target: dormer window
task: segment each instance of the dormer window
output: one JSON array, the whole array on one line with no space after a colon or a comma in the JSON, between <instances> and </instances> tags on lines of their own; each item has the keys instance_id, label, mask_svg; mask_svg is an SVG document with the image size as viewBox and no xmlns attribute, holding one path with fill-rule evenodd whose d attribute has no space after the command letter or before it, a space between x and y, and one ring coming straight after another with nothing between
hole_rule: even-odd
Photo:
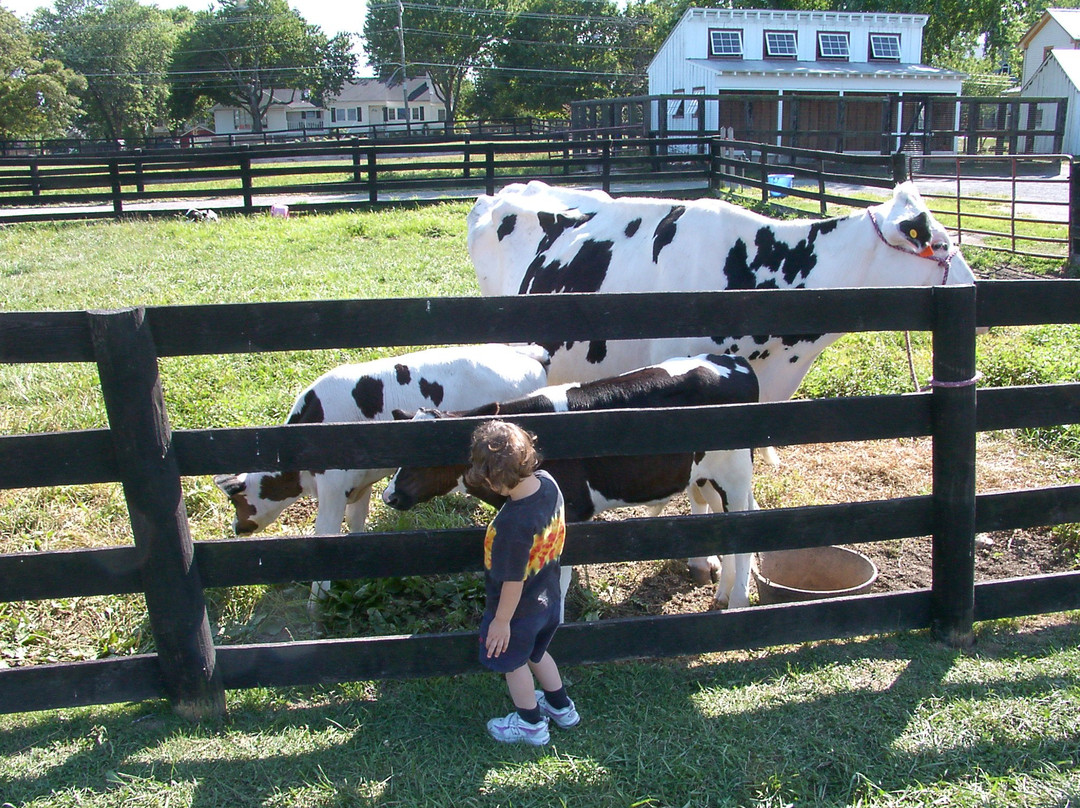
<instances>
[{"instance_id":1,"label":"dormer window","mask_svg":"<svg viewBox=\"0 0 1080 808\"><path fill-rule=\"evenodd\" d=\"M818 32L818 58L825 60L848 60L850 56L849 34L845 32Z\"/></svg>"},{"instance_id":2,"label":"dormer window","mask_svg":"<svg viewBox=\"0 0 1080 808\"><path fill-rule=\"evenodd\" d=\"M743 58L743 39L741 30L723 29L709 29L710 57L729 58Z\"/></svg>"},{"instance_id":3,"label":"dormer window","mask_svg":"<svg viewBox=\"0 0 1080 808\"><path fill-rule=\"evenodd\" d=\"M765 36L765 51L767 58L795 58L797 54L797 44L796 33L792 31L766 31Z\"/></svg>"},{"instance_id":4,"label":"dormer window","mask_svg":"<svg viewBox=\"0 0 1080 808\"><path fill-rule=\"evenodd\" d=\"M900 34L870 34L870 56L872 60L895 61L899 61L901 57L900 44Z\"/></svg>"}]
</instances>

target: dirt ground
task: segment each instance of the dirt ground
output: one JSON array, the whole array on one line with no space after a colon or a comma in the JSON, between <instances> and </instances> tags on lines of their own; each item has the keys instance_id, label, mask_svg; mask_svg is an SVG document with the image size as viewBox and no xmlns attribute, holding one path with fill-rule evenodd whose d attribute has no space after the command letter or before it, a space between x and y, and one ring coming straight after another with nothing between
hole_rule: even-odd
<instances>
[{"instance_id":1,"label":"dirt ground","mask_svg":"<svg viewBox=\"0 0 1080 808\"><path fill-rule=\"evenodd\" d=\"M759 458L755 470L755 493L761 508L874 500L928 494L931 489L931 442L927 438L837 444L779 447L780 464L774 468ZM693 585L681 560L591 565L578 568L577 577L583 588L572 587L568 600L569 619L697 612L710 608L714 587ZM1015 439L981 435L978 446L977 489L983 493L1075 483L1080 475L1080 464L1026 446ZM976 550L976 580L991 580L1075 569L1077 550L1068 551L1047 527L980 534ZM931 584L929 536L850 545L873 561L880 572L871 592L924 588ZM663 515L684 514L690 512L684 496L670 502ZM640 508L602 514L604 520L646 515Z\"/></svg>"}]
</instances>

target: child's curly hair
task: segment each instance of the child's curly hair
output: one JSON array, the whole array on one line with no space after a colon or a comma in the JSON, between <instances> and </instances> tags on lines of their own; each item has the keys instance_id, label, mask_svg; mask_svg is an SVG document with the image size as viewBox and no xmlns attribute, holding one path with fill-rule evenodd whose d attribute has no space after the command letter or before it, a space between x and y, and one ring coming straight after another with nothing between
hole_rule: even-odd
<instances>
[{"instance_id":1,"label":"child's curly hair","mask_svg":"<svg viewBox=\"0 0 1080 808\"><path fill-rule=\"evenodd\" d=\"M513 488L537 469L543 458L535 446L536 436L517 425L499 420L483 422L473 433L470 454L470 467L465 475L465 483L475 487L485 487L497 492L503 492Z\"/></svg>"}]
</instances>

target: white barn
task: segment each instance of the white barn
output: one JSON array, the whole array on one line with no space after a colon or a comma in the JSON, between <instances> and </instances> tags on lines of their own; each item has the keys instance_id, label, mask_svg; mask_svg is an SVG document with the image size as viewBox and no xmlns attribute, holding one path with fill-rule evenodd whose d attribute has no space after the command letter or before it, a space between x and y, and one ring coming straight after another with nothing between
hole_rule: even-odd
<instances>
[{"instance_id":1,"label":"white barn","mask_svg":"<svg viewBox=\"0 0 1080 808\"><path fill-rule=\"evenodd\" d=\"M1080 9L1069 9L1051 8L1044 12L1040 19L1020 40L1019 44L1023 54L1023 67L1021 81L1021 87L1026 86L1030 82L1041 65L1054 49L1067 50L1080 49Z\"/></svg>"},{"instance_id":2,"label":"white barn","mask_svg":"<svg viewBox=\"0 0 1080 808\"><path fill-rule=\"evenodd\" d=\"M1080 26L1080 9L1054 9L1046 10L1039 21L1019 40L1024 53L1021 98L1038 98L1063 97L1068 100L1061 152L1080 156ZM1025 127L1033 128L1053 124L1047 117L1055 114L1056 107L1050 104L1024 105L1026 113ZM1052 137L1034 137L1034 151L1041 154L1054 151Z\"/></svg>"},{"instance_id":3,"label":"white barn","mask_svg":"<svg viewBox=\"0 0 1080 808\"><path fill-rule=\"evenodd\" d=\"M1054 48L1037 68L1031 78L1023 87L1021 97L1043 98L1052 97L1063 97L1067 99L1067 109L1061 151L1076 156L1080 156L1080 61L1080 50ZM1036 110L1031 110L1029 105L1025 105L1029 119L1033 112L1036 120L1029 120L1028 125L1032 127L1044 125L1044 116L1052 115L1057 106L1050 104L1038 104ZM1053 138L1049 136L1034 137L1034 152L1039 153L1053 152Z\"/></svg>"},{"instance_id":4,"label":"white barn","mask_svg":"<svg viewBox=\"0 0 1080 808\"><path fill-rule=\"evenodd\" d=\"M689 8L667 38L648 67L649 93L654 96L687 95L687 100L667 99L667 105L653 110L653 115L667 113L667 131L692 130L698 122L696 96L723 93L771 93L775 98L761 106L761 130L835 129L839 121L848 129L881 135L883 122L880 105L854 103L843 105L839 99L889 95L899 98L899 112L888 124L899 135L910 128L920 102L931 96L959 96L965 74L922 64L922 33L928 17L917 14L860 13L839 11L790 11L759 9ZM790 101L800 95L817 95L813 102L801 104L796 119ZM954 129L953 120L933 122L941 129ZM952 103L944 114L956 117L956 106Z\"/></svg>"}]
</instances>

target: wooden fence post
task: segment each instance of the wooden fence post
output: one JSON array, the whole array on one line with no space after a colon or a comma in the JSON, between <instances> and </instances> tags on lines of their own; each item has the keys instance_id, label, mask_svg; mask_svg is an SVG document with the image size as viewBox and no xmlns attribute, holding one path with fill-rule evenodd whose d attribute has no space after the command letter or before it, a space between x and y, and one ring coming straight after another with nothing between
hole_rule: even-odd
<instances>
[{"instance_id":1,"label":"wooden fence post","mask_svg":"<svg viewBox=\"0 0 1080 808\"><path fill-rule=\"evenodd\" d=\"M378 174L377 165L377 150L372 148L367 151L368 181L369 202L374 203L378 201L378 195L377 178Z\"/></svg>"},{"instance_id":2,"label":"wooden fence post","mask_svg":"<svg viewBox=\"0 0 1080 808\"><path fill-rule=\"evenodd\" d=\"M119 168L119 163L117 159L113 158L108 161L108 165L110 177L112 202L115 216L120 216L123 212L122 191Z\"/></svg>"},{"instance_id":3,"label":"wooden fence post","mask_svg":"<svg viewBox=\"0 0 1080 808\"><path fill-rule=\"evenodd\" d=\"M490 196L495 195L495 176L494 145L487 145L485 152L485 184L486 194Z\"/></svg>"},{"instance_id":4,"label":"wooden fence post","mask_svg":"<svg viewBox=\"0 0 1080 808\"><path fill-rule=\"evenodd\" d=\"M602 146L602 152L601 156L602 162L601 168L602 176L602 190L606 193L610 193L611 187L611 143L610 136L605 136Z\"/></svg>"},{"instance_id":5,"label":"wooden fence post","mask_svg":"<svg viewBox=\"0 0 1080 808\"><path fill-rule=\"evenodd\" d=\"M253 210L253 181L251 171L251 160L250 155L246 153L246 145L241 147L245 152L240 159L240 167L243 201L243 208L245 213L251 213Z\"/></svg>"},{"instance_id":6,"label":"wooden fence post","mask_svg":"<svg viewBox=\"0 0 1080 808\"><path fill-rule=\"evenodd\" d=\"M910 178L910 167L909 156L903 152L898 150L891 155L891 172L894 183L899 184L904 182Z\"/></svg>"},{"instance_id":7,"label":"wooden fence post","mask_svg":"<svg viewBox=\"0 0 1080 808\"><path fill-rule=\"evenodd\" d=\"M933 289L934 317L933 344L933 488L934 522L932 572L932 626L939 639L955 647L969 647L974 643L973 624L974 618L976 398L975 381L975 286L940 286Z\"/></svg>"},{"instance_id":8,"label":"wooden fence post","mask_svg":"<svg viewBox=\"0 0 1080 808\"><path fill-rule=\"evenodd\" d=\"M1069 251L1070 265L1074 273L1080 273L1080 175L1078 175L1078 162L1073 159L1070 163L1069 196Z\"/></svg>"},{"instance_id":9,"label":"wooden fence post","mask_svg":"<svg viewBox=\"0 0 1080 808\"><path fill-rule=\"evenodd\" d=\"M767 150L764 144L761 144L759 161L760 163L761 202L764 203L768 201L768 166L767 161L768 157Z\"/></svg>"},{"instance_id":10,"label":"wooden fence post","mask_svg":"<svg viewBox=\"0 0 1080 808\"><path fill-rule=\"evenodd\" d=\"M40 166L37 159L32 159L29 166L30 176L30 184L31 192L34 197L40 197L41 193Z\"/></svg>"},{"instance_id":11,"label":"wooden fence post","mask_svg":"<svg viewBox=\"0 0 1080 808\"><path fill-rule=\"evenodd\" d=\"M361 152L359 139L354 137L351 141L351 152L353 172L353 182L358 185L361 183Z\"/></svg>"},{"instance_id":12,"label":"wooden fence post","mask_svg":"<svg viewBox=\"0 0 1080 808\"><path fill-rule=\"evenodd\" d=\"M139 559L145 597L163 682L173 708L180 715L196 720L222 715L225 711L224 688L216 659L199 572L196 566L176 457L172 450L171 430L163 401L155 345L142 308L87 313L112 437Z\"/></svg>"}]
</instances>

